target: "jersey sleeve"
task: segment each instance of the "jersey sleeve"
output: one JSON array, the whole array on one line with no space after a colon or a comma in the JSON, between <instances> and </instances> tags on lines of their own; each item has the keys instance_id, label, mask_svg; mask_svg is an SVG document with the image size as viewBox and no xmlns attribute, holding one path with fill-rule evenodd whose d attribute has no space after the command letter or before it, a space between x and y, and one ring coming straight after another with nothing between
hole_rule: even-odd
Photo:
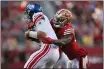
<instances>
[{"instance_id":1,"label":"jersey sleeve","mask_svg":"<svg viewBox=\"0 0 104 69\"><path fill-rule=\"evenodd\" d=\"M35 31L41 31L47 33L46 28L45 27L49 26L47 25L47 19L46 19L46 16L43 13L39 13L33 16L33 23L34 23L34 26L33 27L34 27ZM35 27L34 27L35 26Z\"/></svg>"},{"instance_id":2,"label":"jersey sleeve","mask_svg":"<svg viewBox=\"0 0 104 69\"><path fill-rule=\"evenodd\" d=\"M33 21L32 23L31 21L28 25L28 29L31 29L34 25Z\"/></svg>"},{"instance_id":3,"label":"jersey sleeve","mask_svg":"<svg viewBox=\"0 0 104 69\"><path fill-rule=\"evenodd\" d=\"M39 22L37 21L44 20L44 15L41 13L37 13L39 14L33 15L33 21L34 25L37 25L35 24Z\"/></svg>"},{"instance_id":4,"label":"jersey sleeve","mask_svg":"<svg viewBox=\"0 0 104 69\"><path fill-rule=\"evenodd\" d=\"M28 29L30 29L34 27L40 20L44 20L44 17L42 13L37 14L36 15L34 14L32 18L34 18L31 20L33 21L28 24Z\"/></svg>"}]
</instances>

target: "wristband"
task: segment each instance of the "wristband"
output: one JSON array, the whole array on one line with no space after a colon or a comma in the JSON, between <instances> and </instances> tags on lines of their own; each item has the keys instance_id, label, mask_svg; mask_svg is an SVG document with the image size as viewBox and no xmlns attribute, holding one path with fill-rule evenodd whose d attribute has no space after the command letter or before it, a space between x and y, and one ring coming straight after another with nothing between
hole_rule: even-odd
<instances>
[{"instance_id":1,"label":"wristband","mask_svg":"<svg viewBox=\"0 0 104 69\"><path fill-rule=\"evenodd\" d=\"M37 32L31 31L29 33L29 37L36 38L37 40Z\"/></svg>"}]
</instances>

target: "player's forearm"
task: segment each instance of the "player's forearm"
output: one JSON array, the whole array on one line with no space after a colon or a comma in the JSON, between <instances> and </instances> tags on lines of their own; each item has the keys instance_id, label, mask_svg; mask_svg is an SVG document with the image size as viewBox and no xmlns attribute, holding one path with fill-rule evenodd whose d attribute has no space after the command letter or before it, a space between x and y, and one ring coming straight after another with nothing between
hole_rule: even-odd
<instances>
[{"instance_id":1,"label":"player's forearm","mask_svg":"<svg viewBox=\"0 0 104 69\"><path fill-rule=\"evenodd\" d=\"M64 46L71 42L71 39L57 39L59 40L55 40L54 39L53 44L60 46Z\"/></svg>"},{"instance_id":2,"label":"player's forearm","mask_svg":"<svg viewBox=\"0 0 104 69\"><path fill-rule=\"evenodd\" d=\"M32 38L36 38L37 40L37 31L31 31L29 30L25 32L25 35L26 39Z\"/></svg>"},{"instance_id":3,"label":"player's forearm","mask_svg":"<svg viewBox=\"0 0 104 69\"><path fill-rule=\"evenodd\" d=\"M58 46L64 46L66 43L60 40L54 40L53 43L54 44Z\"/></svg>"},{"instance_id":4,"label":"player's forearm","mask_svg":"<svg viewBox=\"0 0 104 69\"><path fill-rule=\"evenodd\" d=\"M35 35L34 33L31 34L30 30L29 30L25 32L25 37L27 40L35 41L35 42L40 42L39 39L35 38L37 35ZM35 32L35 31L32 31ZM34 37L34 36L36 36ZM31 36L32 35L32 36ZM34 35L34 36L33 35Z\"/></svg>"},{"instance_id":5,"label":"player's forearm","mask_svg":"<svg viewBox=\"0 0 104 69\"><path fill-rule=\"evenodd\" d=\"M30 38L40 39L44 37L46 37L46 33L41 31L31 31L29 30L25 32L25 36L29 39Z\"/></svg>"},{"instance_id":6,"label":"player's forearm","mask_svg":"<svg viewBox=\"0 0 104 69\"><path fill-rule=\"evenodd\" d=\"M72 35L68 36L70 35L66 36L64 36L64 37L58 40L56 40L55 39L54 44L56 44L59 45L57 44L64 46L71 42L73 38L73 36Z\"/></svg>"},{"instance_id":7,"label":"player's forearm","mask_svg":"<svg viewBox=\"0 0 104 69\"><path fill-rule=\"evenodd\" d=\"M63 46L69 43L67 41L69 40L67 39L61 39L55 40L49 37L46 37L41 39L43 43L50 44L54 44L59 46Z\"/></svg>"},{"instance_id":8,"label":"player's forearm","mask_svg":"<svg viewBox=\"0 0 104 69\"><path fill-rule=\"evenodd\" d=\"M70 36L66 38L67 37L65 37L61 39L55 40L49 37L46 37L41 39L43 43L50 44L54 44L60 46L64 46L71 42L72 40L72 36Z\"/></svg>"}]
</instances>

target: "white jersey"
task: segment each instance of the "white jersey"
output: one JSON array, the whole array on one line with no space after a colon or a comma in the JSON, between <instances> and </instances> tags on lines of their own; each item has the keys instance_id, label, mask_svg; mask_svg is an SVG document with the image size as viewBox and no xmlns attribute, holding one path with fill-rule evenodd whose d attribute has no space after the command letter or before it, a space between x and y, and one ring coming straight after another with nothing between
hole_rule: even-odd
<instances>
[{"instance_id":1,"label":"white jersey","mask_svg":"<svg viewBox=\"0 0 104 69\"><path fill-rule=\"evenodd\" d=\"M57 39L57 37L53 29L47 16L46 16L41 12L37 13L36 12L33 16L33 21L35 24L34 29L38 31L38 30L41 31L45 32L47 35L47 37L49 37L53 39ZM56 45L52 44L51 43L51 47L56 48L57 48ZM41 42L41 45L44 46L43 42Z\"/></svg>"},{"instance_id":2,"label":"white jersey","mask_svg":"<svg viewBox=\"0 0 104 69\"><path fill-rule=\"evenodd\" d=\"M33 53L25 64L24 67L25 68L29 69L32 68L40 68L38 69L43 68L49 68L49 69L53 68L54 64L55 65L59 58L59 51L57 46L53 44L44 44L40 39L40 42L41 46L39 50ZM46 33L48 35L46 36L54 39L58 39L57 38L54 31L51 26L49 19L42 13L40 12L41 13L37 13L33 15L33 23L36 23L32 25L34 25L32 28L32 30L36 31L40 30L38 31L42 31Z\"/></svg>"}]
</instances>

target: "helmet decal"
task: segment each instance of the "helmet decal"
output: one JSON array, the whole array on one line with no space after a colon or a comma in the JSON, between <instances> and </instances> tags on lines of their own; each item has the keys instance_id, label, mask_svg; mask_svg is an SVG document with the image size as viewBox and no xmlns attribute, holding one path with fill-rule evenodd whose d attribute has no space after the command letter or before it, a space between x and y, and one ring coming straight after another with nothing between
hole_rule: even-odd
<instances>
[{"instance_id":1,"label":"helmet decal","mask_svg":"<svg viewBox=\"0 0 104 69\"><path fill-rule=\"evenodd\" d=\"M55 16L54 20L55 18L55 25L60 25L60 27L61 27L67 24L68 22L69 24L72 18L72 13L67 9L63 9L59 10L58 12L56 12Z\"/></svg>"},{"instance_id":2,"label":"helmet decal","mask_svg":"<svg viewBox=\"0 0 104 69\"><path fill-rule=\"evenodd\" d=\"M36 8L35 7L35 6L30 4L26 7L30 9Z\"/></svg>"},{"instance_id":3,"label":"helmet decal","mask_svg":"<svg viewBox=\"0 0 104 69\"><path fill-rule=\"evenodd\" d=\"M28 19L32 19L32 17L34 13L42 12L42 7L38 4L28 4L25 9L25 12L28 17Z\"/></svg>"}]
</instances>

